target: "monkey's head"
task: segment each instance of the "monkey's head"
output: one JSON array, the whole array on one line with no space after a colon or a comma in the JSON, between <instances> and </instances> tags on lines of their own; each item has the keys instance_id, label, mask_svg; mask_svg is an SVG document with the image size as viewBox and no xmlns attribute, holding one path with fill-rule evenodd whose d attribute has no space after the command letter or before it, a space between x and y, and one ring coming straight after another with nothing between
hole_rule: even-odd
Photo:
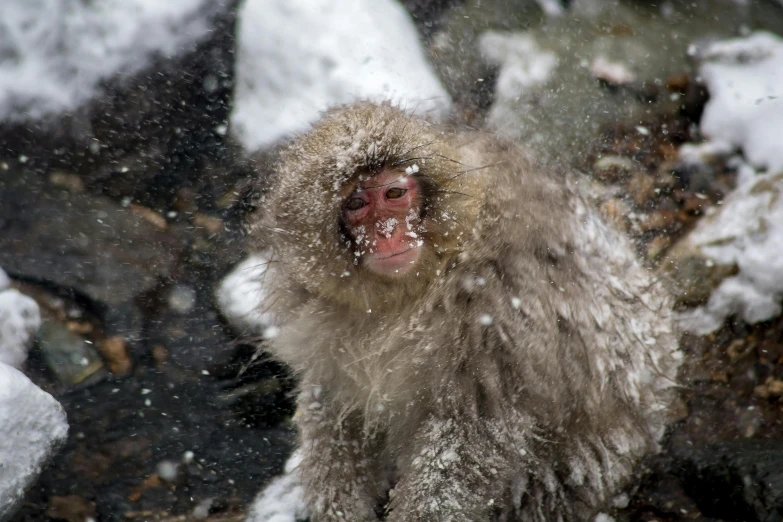
<instances>
[{"instance_id":1,"label":"monkey's head","mask_svg":"<svg viewBox=\"0 0 783 522\"><path fill-rule=\"evenodd\" d=\"M275 250L278 266L288 280L298 284L310 293L360 307L383 308L384 302L395 306L419 295L455 259L475 222L482 186L477 176L463 175L470 167L465 164L452 134L428 123L408 116L401 110L390 105L361 104L333 109L310 131L297 139L281 153L274 184L264 203L263 232Z\"/></svg>"}]
</instances>

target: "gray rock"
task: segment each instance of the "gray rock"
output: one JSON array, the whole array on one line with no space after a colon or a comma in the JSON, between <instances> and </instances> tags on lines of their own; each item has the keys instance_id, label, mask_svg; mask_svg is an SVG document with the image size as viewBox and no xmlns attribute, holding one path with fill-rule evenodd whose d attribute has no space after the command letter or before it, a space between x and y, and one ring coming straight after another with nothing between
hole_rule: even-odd
<instances>
[{"instance_id":1,"label":"gray rock","mask_svg":"<svg viewBox=\"0 0 783 522\"><path fill-rule=\"evenodd\" d=\"M69 192L51 187L33 174L11 171L0 179L0 266L16 277L46 283L77 298L87 298L111 334L121 334L130 340L139 335L142 319L135 299L156 287L159 282L171 275L174 263L183 247L180 241L144 218L104 197L90 197L85 194Z\"/></svg>"}]
</instances>

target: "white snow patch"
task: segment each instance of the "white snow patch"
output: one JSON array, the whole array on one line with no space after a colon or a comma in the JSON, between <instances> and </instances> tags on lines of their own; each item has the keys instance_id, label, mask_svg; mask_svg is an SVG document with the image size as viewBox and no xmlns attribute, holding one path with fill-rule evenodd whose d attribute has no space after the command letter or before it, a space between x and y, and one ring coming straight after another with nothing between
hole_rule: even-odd
<instances>
[{"instance_id":1,"label":"white snow patch","mask_svg":"<svg viewBox=\"0 0 783 522\"><path fill-rule=\"evenodd\" d=\"M147 66L156 55L171 57L188 48L210 32L209 15L221 7L221 3L204 0L179 0L175 2L152 0L103 0L99 2L86 2L82 0L5 0L0 2L0 119L19 121L39 118L45 115L74 109L94 96L101 81L114 76L132 74Z\"/></svg>"},{"instance_id":2,"label":"white snow patch","mask_svg":"<svg viewBox=\"0 0 783 522\"><path fill-rule=\"evenodd\" d=\"M564 14L564 8L559 0L535 0L547 16L552 17L558 17Z\"/></svg>"},{"instance_id":3,"label":"white snow patch","mask_svg":"<svg viewBox=\"0 0 783 522\"><path fill-rule=\"evenodd\" d=\"M10 281L4 271L0 268L0 362L19 368L26 359L28 350L34 336L41 324L40 312L37 303L31 298L12 288L8 288Z\"/></svg>"},{"instance_id":4,"label":"white snow patch","mask_svg":"<svg viewBox=\"0 0 783 522\"><path fill-rule=\"evenodd\" d=\"M24 492L33 482L40 472L42 467L66 438L68 427L65 414L61 406L53 397L36 386L22 372L0 362L0 520L8 519L24 496Z\"/></svg>"},{"instance_id":5,"label":"white snow patch","mask_svg":"<svg viewBox=\"0 0 783 522\"><path fill-rule=\"evenodd\" d=\"M380 101L390 100L418 114L445 115L452 102L426 59L416 31L406 11L394 0L343 0L337 10L332 0L246 0L239 12L235 97L231 120L232 129L246 149L253 151L266 147L289 135L306 130L329 107L361 99Z\"/></svg>"},{"instance_id":6,"label":"white snow patch","mask_svg":"<svg viewBox=\"0 0 783 522\"><path fill-rule=\"evenodd\" d=\"M498 99L511 100L517 99L532 88L544 84L550 77L558 62L557 56L551 52L542 50L533 36L525 32L509 33L493 31L487 31L479 37L479 49L483 56L491 63L502 66L496 84L496 95ZM496 103L492 107L500 105Z\"/></svg>"},{"instance_id":7,"label":"white snow patch","mask_svg":"<svg viewBox=\"0 0 783 522\"><path fill-rule=\"evenodd\" d=\"M254 333L268 333L271 337L276 336L278 331L275 327L275 321L274 314L264 309L264 303L269 295L269 283L274 274L274 270L270 268L271 255L268 251L249 255L226 276L217 289L216 296L219 307L224 316L239 330Z\"/></svg>"},{"instance_id":8,"label":"white snow patch","mask_svg":"<svg viewBox=\"0 0 783 522\"><path fill-rule=\"evenodd\" d=\"M612 85L622 85L630 83L635 80L635 76L631 70L623 63L610 60L606 57L602 55L595 58L590 65L590 73L596 78L604 81Z\"/></svg>"},{"instance_id":9,"label":"white snow patch","mask_svg":"<svg viewBox=\"0 0 783 522\"><path fill-rule=\"evenodd\" d=\"M285 470L283 475L272 480L256 498L246 518L246 522L294 522L306 520L309 516L304 500L304 493L299 476L298 467L302 459L301 454L297 451L290 457L285 466Z\"/></svg>"},{"instance_id":10,"label":"white snow patch","mask_svg":"<svg viewBox=\"0 0 783 522\"><path fill-rule=\"evenodd\" d=\"M744 155L753 166L765 168L773 172L783 172L783 150L780 139L783 134L783 39L771 33L757 32L746 38L732 39L711 44L699 54L703 62L699 71L710 92L710 99L704 110L701 122L702 133L712 141L727 143L741 149Z\"/></svg>"},{"instance_id":11,"label":"white snow patch","mask_svg":"<svg viewBox=\"0 0 783 522\"><path fill-rule=\"evenodd\" d=\"M698 334L706 334L719 328L728 316L736 314L749 323L764 321L780 314L783 294L783 148L779 145L783 130L783 39L770 33L758 32L748 37L713 43L698 53L702 63L700 73L711 94L701 122L702 132L711 139L705 144L681 151L681 159L694 162L712 154L726 154L733 149L739 148L749 164L740 164L737 189L725 199L721 207L712 210L686 238L690 245L706 257L708 263L737 266L739 273L724 280L713 292L706 305L683 313L680 318L685 329Z\"/></svg>"}]
</instances>

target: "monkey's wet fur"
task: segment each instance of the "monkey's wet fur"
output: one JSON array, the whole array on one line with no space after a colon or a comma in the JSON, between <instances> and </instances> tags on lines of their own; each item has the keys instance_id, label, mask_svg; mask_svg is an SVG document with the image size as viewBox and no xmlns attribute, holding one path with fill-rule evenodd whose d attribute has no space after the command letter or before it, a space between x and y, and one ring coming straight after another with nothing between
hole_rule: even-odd
<instances>
[{"instance_id":1,"label":"monkey's wet fur","mask_svg":"<svg viewBox=\"0 0 783 522\"><path fill-rule=\"evenodd\" d=\"M592 520L629 483L640 456L657 450L677 391L676 374L681 362L669 296L663 284L638 262L628 241L600 218L579 194L579 186L570 175L536 166L516 144L489 134L457 130L411 117L398 107L365 102L332 110L281 153L272 185L250 227L255 246L272 251L268 283L274 286L265 307L274 313L280 327L266 349L292 367L299 379L297 416L302 460L298 470L313 521L463 522Z\"/></svg>"}]
</instances>

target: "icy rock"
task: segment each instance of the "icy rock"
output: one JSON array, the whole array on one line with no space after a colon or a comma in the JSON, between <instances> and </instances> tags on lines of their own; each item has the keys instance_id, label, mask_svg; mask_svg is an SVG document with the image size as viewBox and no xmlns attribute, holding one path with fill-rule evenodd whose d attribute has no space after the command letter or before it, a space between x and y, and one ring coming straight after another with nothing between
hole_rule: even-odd
<instances>
[{"instance_id":1,"label":"icy rock","mask_svg":"<svg viewBox=\"0 0 783 522\"><path fill-rule=\"evenodd\" d=\"M41 323L40 313L37 303L31 298L11 288L7 288L8 284L8 277L0 268L0 362L19 368L26 361L27 351L33 338Z\"/></svg>"},{"instance_id":2,"label":"icy rock","mask_svg":"<svg viewBox=\"0 0 783 522\"><path fill-rule=\"evenodd\" d=\"M22 373L6 364L0 363L0 520L8 520L23 497L25 491L37 477L42 468L55 453L66 437L68 429L65 413L61 406L53 397L36 386Z\"/></svg>"},{"instance_id":3,"label":"icy rock","mask_svg":"<svg viewBox=\"0 0 783 522\"><path fill-rule=\"evenodd\" d=\"M249 256L235 267L225 278L218 287L216 294L218 305L223 315L238 331L258 334L275 331L275 322L273 314L265 310L263 305L269 294L269 284L274 272L270 267L270 254L266 252L261 252Z\"/></svg>"},{"instance_id":4,"label":"icy rock","mask_svg":"<svg viewBox=\"0 0 783 522\"><path fill-rule=\"evenodd\" d=\"M247 150L254 151L269 146L286 136L304 130L329 107L358 99L389 100L419 114L444 115L450 107L450 98L426 60L414 26L405 10L394 0L351 0L340 2L337 8L331 0L247 0L239 11L237 39L236 82L234 108L231 115L232 130Z\"/></svg>"},{"instance_id":5,"label":"icy rock","mask_svg":"<svg viewBox=\"0 0 783 522\"><path fill-rule=\"evenodd\" d=\"M302 486L297 468L301 461L301 455L296 451L286 463L283 475L272 480L256 498L247 517L245 522L296 522L306 520L310 515L305 505Z\"/></svg>"},{"instance_id":6,"label":"icy rock","mask_svg":"<svg viewBox=\"0 0 783 522\"><path fill-rule=\"evenodd\" d=\"M146 67L157 56L170 57L210 34L209 15L218 7L206 0L183 0L175 2L159 2L148 0L110 0L97 4L80 0L27 0L0 2L0 119L21 120L36 119L51 113L72 110L89 100L96 93L101 81L118 74L130 75Z\"/></svg>"}]
</instances>

